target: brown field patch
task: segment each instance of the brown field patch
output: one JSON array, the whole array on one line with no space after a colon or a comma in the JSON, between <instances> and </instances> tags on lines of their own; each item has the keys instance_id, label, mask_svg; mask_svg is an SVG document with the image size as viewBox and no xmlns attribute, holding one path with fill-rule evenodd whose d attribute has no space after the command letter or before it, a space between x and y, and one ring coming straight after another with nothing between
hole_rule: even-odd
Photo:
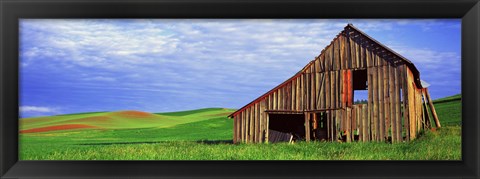
<instances>
[{"instance_id":1,"label":"brown field patch","mask_svg":"<svg viewBox=\"0 0 480 179\"><path fill-rule=\"evenodd\" d=\"M82 124L67 124L63 125L59 125L44 127L29 129L25 130L21 130L20 133L30 133L45 132L63 130L81 129L92 128L98 128L95 126L88 125Z\"/></svg>"},{"instance_id":2,"label":"brown field patch","mask_svg":"<svg viewBox=\"0 0 480 179\"><path fill-rule=\"evenodd\" d=\"M120 111L112 113L112 115L119 116L119 117L134 118L147 118L156 116L152 114L147 112L137 111L131 110L127 110L129 111Z\"/></svg>"}]
</instances>

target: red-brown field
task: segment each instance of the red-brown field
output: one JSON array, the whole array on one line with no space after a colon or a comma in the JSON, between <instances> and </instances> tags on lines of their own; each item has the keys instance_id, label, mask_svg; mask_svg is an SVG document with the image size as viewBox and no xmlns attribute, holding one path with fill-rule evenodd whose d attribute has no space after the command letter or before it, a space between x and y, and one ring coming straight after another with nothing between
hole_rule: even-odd
<instances>
[{"instance_id":1,"label":"red-brown field","mask_svg":"<svg viewBox=\"0 0 480 179\"><path fill-rule=\"evenodd\" d=\"M132 110L129 110L125 111L121 111L112 113L112 115L119 116L117 117L132 118L145 118L154 117L156 116L152 114L147 112L137 111Z\"/></svg>"},{"instance_id":2,"label":"red-brown field","mask_svg":"<svg viewBox=\"0 0 480 179\"><path fill-rule=\"evenodd\" d=\"M99 127L89 125L81 124L67 124L63 125L58 125L45 127L35 128L25 130L21 130L20 133L30 133L45 132L63 130L80 129L93 128L97 128Z\"/></svg>"}]
</instances>

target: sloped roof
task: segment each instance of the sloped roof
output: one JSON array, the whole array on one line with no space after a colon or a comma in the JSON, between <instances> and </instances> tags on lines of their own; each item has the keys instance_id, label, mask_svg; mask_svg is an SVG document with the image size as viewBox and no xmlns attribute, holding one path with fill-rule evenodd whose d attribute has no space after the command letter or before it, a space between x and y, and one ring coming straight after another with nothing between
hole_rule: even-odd
<instances>
[{"instance_id":1,"label":"sloped roof","mask_svg":"<svg viewBox=\"0 0 480 179\"><path fill-rule=\"evenodd\" d=\"M395 56L401 60L405 62L405 63L413 73L415 82L418 88L423 88L420 79L420 75L418 70L411 61L384 45L379 42L368 35L364 33L364 32L353 26L353 24L348 24L336 37L331 43L322 50L321 55L324 51L324 50L331 46L335 39L340 35L347 29L350 28L359 33L368 39L372 41L382 48L391 53ZM316 59L315 59L311 61L304 67L304 68L288 79L282 83L267 92L246 105L229 115L228 117L232 117L236 115L238 113L244 110L248 107L260 101L265 98L270 94L292 81L294 79L298 77L307 69L313 64Z\"/></svg>"}]
</instances>

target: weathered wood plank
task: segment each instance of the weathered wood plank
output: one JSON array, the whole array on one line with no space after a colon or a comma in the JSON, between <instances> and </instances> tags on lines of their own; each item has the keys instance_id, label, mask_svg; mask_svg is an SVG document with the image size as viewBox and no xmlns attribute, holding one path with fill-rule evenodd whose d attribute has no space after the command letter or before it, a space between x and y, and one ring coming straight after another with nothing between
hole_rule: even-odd
<instances>
[{"instance_id":1,"label":"weathered wood plank","mask_svg":"<svg viewBox=\"0 0 480 179\"><path fill-rule=\"evenodd\" d=\"M260 106L260 142L264 142L265 126L265 111L266 101L265 99L261 101Z\"/></svg>"},{"instance_id":2,"label":"weathered wood plank","mask_svg":"<svg viewBox=\"0 0 480 179\"><path fill-rule=\"evenodd\" d=\"M389 71L390 65L387 63L386 63L383 69L383 81L384 89L383 87L384 93L384 109L385 123L384 127L385 133L385 138L388 140L390 128L390 104L389 85Z\"/></svg>"},{"instance_id":3,"label":"weathered wood plank","mask_svg":"<svg viewBox=\"0 0 480 179\"><path fill-rule=\"evenodd\" d=\"M265 138L265 142L268 143L269 139L269 114L266 114L266 125Z\"/></svg>"},{"instance_id":4,"label":"weathered wood plank","mask_svg":"<svg viewBox=\"0 0 480 179\"><path fill-rule=\"evenodd\" d=\"M391 131L392 135L391 137L392 143L393 143L397 142L396 133L396 119L397 121L396 114L396 99L395 82L396 78L395 73L395 69L396 68L392 67L390 69L390 87L389 92L391 96L390 98L391 102L390 104L391 108L390 109L391 113L390 118L391 116Z\"/></svg>"},{"instance_id":5,"label":"weathered wood plank","mask_svg":"<svg viewBox=\"0 0 480 179\"><path fill-rule=\"evenodd\" d=\"M363 105L362 110L362 131L363 135L362 137L362 141L368 141L369 138L367 137L369 136L367 115L368 105Z\"/></svg>"},{"instance_id":6,"label":"weathered wood plank","mask_svg":"<svg viewBox=\"0 0 480 179\"><path fill-rule=\"evenodd\" d=\"M278 110L277 105L277 90L273 92L273 96L272 103L273 106L271 107L275 110Z\"/></svg>"},{"instance_id":7,"label":"weathered wood plank","mask_svg":"<svg viewBox=\"0 0 480 179\"><path fill-rule=\"evenodd\" d=\"M250 143L250 119L249 121L250 117L249 118L250 114L250 111L249 113L250 109L248 108L246 109L245 110L245 115L246 127L245 125L246 134L245 143Z\"/></svg>"},{"instance_id":8,"label":"weathered wood plank","mask_svg":"<svg viewBox=\"0 0 480 179\"><path fill-rule=\"evenodd\" d=\"M357 115L358 105L355 105L352 109L351 119L352 121L351 127L349 133L351 137L351 141L354 141L354 132L356 129L357 124L356 122L358 118Z\"/></svg>"},{"instance_id":9,"label":"weathered wood plank","mask_svg":"<svg viewBox=\"0 0 480 179\"><path fill-rule=\"evenodd\" d=\"M372 135L373 137L373 69L374 68L370 67L372 63L372 52L370 51L367 55L367 67L368 65L367 72L367 77L368 87L367 85L368 91L368 100L367 107L368 105L367 118L367 125L366 123L368 134L369 134L366 139L368 141L373 140Z\"/></svg>"},{"instance_id":10,"label":"weathered wood plank","mask_svg":"<svg viewBox=\"0 0 480 179\"><path fill-rule=\"evenodd\" d=\"M306 134L305 138L308 143L310 140L310 113L304 113L305 121L304 125L305 127L305 136Z\"/></svg>"},{"instance_id":11,"label":"weathered wood plank","mask_svg":"<svg viewBox=\"0 0 480 179\"><path fill-rule=\"evenodd\" d=\"M338 77L337 72L339 71L333 71L332 74L332 92L331 90L332 94L332 108L337 108L337 106L338 102L339 102L337 98L338 96Z\"/></svg>"},{"instance_id":12,"label":"weathered wood plank","mask_svg":"<svg viewBox=\"0 0 480 179\"><path fill-rule=\"evenodd\" d=\"M396 105L395 104L396 110L395 109L396 119L396 140L399 142L403 141L402 140L402 134L401 115L401 111L400 105L401 107L400 98L400 81L401 81L400 77L399 68L397 67L395 71L395 94L396 92L395 97L396 97L395 101Z\"/></svg>"},{"instance_id":13,"label":"weathered wood plank","mask_svg":"<svg viewBox=\"0 0 480 179\"><path fill-rule=\"evenodd\" d=\"M237 117L239 116L235 116L233 117L234 125L233 138L233 142L234 144L237 143L237 126L238 128L237 121Z\"/></svg>"},{"instance_id":14,"label":"weathered wood plank","mask_svg":"<svg viewBox=\"0 0 480 179\"><path fill-rule=\"evenodd\" d=\"M317 81L316 77L316 73L312 73L311 76L311 106L310 104L311 108L309 109L314 110L312 109L317 109L316 106L316 90L317 92L316 87L318 82Z\"/></svg>"},{"instance_id":15,"label":"weathered wood plank","mask_svg":"<svg viewBox=\"0 0 480 179\"><path fill-rule=\"evenodd\" d=\"M320 91L319 97L320 105L320 109L324 109L326 108L325 105L325 98L326 94L325 93L326 80L326 76L325 74L327 73L323 72L325 73L320 73L322 81L321 80Z\"/></svg>"},{"instance_id":16,"label":"weathered wood plank","mask_svg":"<svg viewBox=\"0 0 480 179\"><path fill-rule=\"evenodd\" d=\"M342 70L341 73L341 89L340 93L342 97L341 98L341 106L342 108L347 106L347 89L348 85L345 83L347 83L346 79L346 75L347 71L346 70Z\"/></svg>"},{"instance_id":17,"label":"weathered wood plank","mask_svg":"<svg viewBox=\"0 0 480 179\"><path fill-rule=\"evenodd\" d=\"M403 118L405 133L405 139L406 141L410 141L410 126L409 121L410 123L409 104L409 100L408 93L409 89L408 84L408 76L407 72L408 68L406 65L403 65L403 74L402 72L403 80L402 90L403 100L403 114L404 114Z\"/></svg>"},{"instance_id":18,"label":"weathered wood plank","mask_svg":"<svg viewBox=\"0 0 480 179\"><path fill-rule=\"evenodd\" d=\"M278 104L276 105L278 105L278 109L280 110L284 110L285 109L284 106L284 89L286 88L281 87L283 88L279 88L278 91L277 100Z\"/></svg>"},{"instance_id":19,"label":"weathered wood plank","mask_svg":"<svg viewBox=\"0 0 480 179\"><path fill-rule=\"evenodd\" d=\"M338 57L339 48L340 44L339 46L338 41L339 40L335 39L332 44L333 48L332 47L333 51L332 56L333 67L332 69L336 71L337 70L338 70L340 65L340 61Z\"/></svg>"},{"instance_id":20,"label":"weathered wood plank","mask_svg":"<svg viewBox=\"0 0 480 179\"><path fill-rule=\"evenodd\" d=\"M360 44L362 43L360 36L357 39L357 43L355 43L355 64L354 69L356 69L360 67L360 58L361 48Z\"/></svg>"},{"instance_id":21,"label":"weathered wood plank","mask_svg":"<svg viewBox=\"0 0 480 179\"><path fill-rule=\"evenodd\" d=\"M331 87L330 82L330 73L331 75L330 71L326 72L325 73L326 79L325 96L325 107L326 109L330 109L331 108L330 103L330 91Z\"/></svg>"},{"instance_id":22,"label":"weathered wood plank","mask_svg":"<svg viewBox=\"0 0 480 179\"><path fill-rule=\"evenodd\" d=\"M257 125L255 131L256 135L255 133L255 137L258 144L259 143L261 142L260 133L260 118L261 120L260 113L260 101L259 103L258 101L257 106L256 112L257 112L255 121L257 122L255 122Z\"/></svg>"},{"instance_id":23,"label":"weathered wood plank","mask_svg":"<svg viewBox=\"0 0 480 179\"><path fill-rule=\"evenodd\" d=\"M329 121L330 126L329 124L330 131L329 129L330 135L330 141L335 141L335 139L333 139L337 136L334 136L334 127L336 124L336 123L333 119L332 117L331 119L331 115L330 113L334 111L326 111L326 113L325 113L327 121Z\"/></svg>"},{"instance_id":24,"label":"weathered wood plank","mask_svg":"<svg viewBox=\"0 0 480 179\"><path fill-rule=\"evenodd\" d=\"M297 111L301 110L301 97L302 99L301 92L301 88L300 90L301 84L301 77L300 77L296 79L296 103L295 101L296 105L296 109Z\"/></svg>"},{"instance_id":25,"label":"weathered wood plank","mask_svg":"<svg viewBox=\"0 0 480 179\"><path fill-rule=\"evenodd\" d=\"M427 98L425 92L426 94L425 89L421 89L424 91L422 91L423 103L425 105L423 105L425 117L425 122L428 129L430 129L432 126L430 122L430 118L431 120L432 118L429 112L428 111Z\"/></svg>"},{"instance_id":26,"label":"weathered wood plank","mask_svg":"<svg viewBox=\"0 0 480 179\"><path fill-rule=\"evenodd\" d=\"M353 91L353 77L352 70L347 70L347 106L349 106L349 107L353 105L353 98L354 100Z\"/></svg>"},{"instance_id":27,"label":"weathered wood plank","mask_svg":"<svg viewBox=\"0 0 480 179\"><path fill-rule=\"evenodd\" d=\"M350 37L347 35L345 38L344 43L345 41L345 48L344 57L346 60L345 59L344 69L346 69L350 68L351 58L352 60L351 55L351 48Z\"/></svg>"},{"instance_id":28,"label":"weathered wood plank","mask_svg":"<svg viewBox=\"0 0 480 179\"><path fill-rule=\"evenodd\" d=\"M345 38L342 33L342 35L340 35L338 41L339 39L340 51L339 58L340 66L340 70L346 69L345 68L345 60L346 62L345 55Z\"/></svg>"},{"instance_id":29,"label":"weathered wood plank","mask_svg":"<svg viewBox=\"0 0 480 179\"><path fill-rule=\"evenodd\" d=\"M363 106L364 108L363 104L361 104L357 107L359 107L358 110L357 117L358 115L357 122L357 126L359 127L357 127L359 138L358 136L358 141L363 141L363 127L364 123L363 118Z\"/></svg>"},{"instance_id":30,"label":"weathered wood plank","mask_svg":"<svg viewBox=\"0 0 480 179\"><path fill-rule=\"evenodd\" d=\"M272 107L272 103L271 98L272 94L270 94L266 96L266 110L272 110L273 108Z\"/></svg>"},{"instance_id":31,"label":"weathered wood plank","mask_svg":"<svg viewBox=\"0 0 480 179\"><path fill-rule=\"evenodd\" d=\"M347 107L345 111L346 111L346 127L344 131L346 136L346 142L351 142L351 127L352 117L351 113L352 115L351 108L349 107Z\"/></svg>"},{"instance_id":32,"label":"weathered wood plank","mask_svg":"<svg viewBox=\"0 0 480 179\"><path fill-rule=\"evenodd\" d=\"M302 91L305 93L304 103L302 103L306 106L305 107L304 109L308 110L310 109L309 107L309 103L310 97L309 99L310 95L309 97L310 93L309 95L310 91L309 89L310 81L310 77L308 73L305 73L304 76L305 76L304 87Z\"/></svg>"},{"instance_id":33,"label":"weathered wood plank","mask_svg":"<svg viewBox=\"0 0 480 179\"><path fill-rule=\"evenodd\" d=\"M249 131L250 129L249 135L250 133L249 137L249 141L252 143L256 142L254 140L255 135L254 137L255 133L254 132L254 123L255 125L254 120L254 108L250 107L249 109L251 110L249 110L250 114L249 116L250 122L250 126Z\"/></svg>"},{"instance_id":34,"label":"weathered wood plank","mask_svg":"<svg viewBox=\"0 0 480 179\"><path fill-rule=\"evenodd\" d=\"M300 99L301 103L300 101L300 110L304 110L306 109L305 104L305 99L306 101L305 96L306 98L305 87L306 86L305 83L306 83L305 80L305 74L304 72L301 76L300 81L301 79L300 86L300 92L302 96Z\"/></svg>"},{"instance_id":35,"label":"weathered wood plank","mask_svg":"<svg viewBox=\"0 0 480 179\"><path fill-rule=\"evenodd\" d=\"M378 85L378 91L379 101L378 105L379 113L379 139L380 141L384 141L385 137L385 119L384 114L385 116L384 109L384 93L383 95L384 90L383 88L384 86L383 81L384 83L383 74L383 60L380 60L380 65L378 68L378 81L377 79Z\"/></svg>"},{"instance_id":36,"label":"weathered wood plank","mask_svg":"<svg viewBox=\"0 0 480 179\"><path fill-rule=\"evenodd\" d=\"M441 125L438 118L435 108L431 99L430 96L428 89L426 87L425 92L426 96L429 103L430 109L432 113L433 117L433 118L435 122L436 127L439 128L441 127Z\"/></svg>"},{"instance_id":37,"label":"weathered wood plank","mask_svg":"<svg viewBox=\"0 0 480 179\"><path fill-rule=\"evenodd\" d=\"M330 80L330 92L329 90L330 94L329 93L330 100L329 98L330 102L330 109L331 109L335 108L334 103L335 105L334 96L335 88L334 90L335 83L334 72L332 71L329 72Z\"/></svg>"},{"instance_id":38,"label":"weathered wood plank","mask_svg":"<svg viewBox=\"0 0 480 179\"><path fill-rule=\"evenodd\" d=\"M373 113L374 128L373 133L373 137L374 141L378 141L379 139L379 121L378 110L379 106L378 101L379 101L378 96L378 70L377 66L372 68L373 72L373 90L372 88L373 94L373 109L372 113Z\"/></svg>"},{"instance_id":39,"label":"weathered wood plank","mask_svg":"<svg viewBox=\"0 0 480 179\"><path fill-rule=\"evenodd\" d=\"M320 100L321 92L320 87L322 82L321 78L322 80L320 73L315 73L315 109L319 109L321 108L320 105Z\"/></svg>"}]
</instances>

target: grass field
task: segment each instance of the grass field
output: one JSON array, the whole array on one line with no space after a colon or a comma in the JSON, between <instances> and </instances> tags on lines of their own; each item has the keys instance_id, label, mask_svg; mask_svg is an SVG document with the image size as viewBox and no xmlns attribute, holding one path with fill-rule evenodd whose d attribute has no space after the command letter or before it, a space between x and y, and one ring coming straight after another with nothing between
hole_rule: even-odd
<instances>
[{"instance_id":1,"label":"grass field","mask_svg":"<svg viewBox=\"0 0 480 179\"><path fill-rule=\"evenodd\" d=\"M461 160L461 95L454 96L435 100L435 106L443 128L433 131L426 131L424 135L414 141L395 144L381 143L340 143L318 142L289 144L285 143L267 144L231 144L233 121L227 117L234 109L211 108L187 111L164 113L148 113L136 111L99 112L20 119L20 142L19 151L21 160Z\"/></svg>"}]
</instances>

